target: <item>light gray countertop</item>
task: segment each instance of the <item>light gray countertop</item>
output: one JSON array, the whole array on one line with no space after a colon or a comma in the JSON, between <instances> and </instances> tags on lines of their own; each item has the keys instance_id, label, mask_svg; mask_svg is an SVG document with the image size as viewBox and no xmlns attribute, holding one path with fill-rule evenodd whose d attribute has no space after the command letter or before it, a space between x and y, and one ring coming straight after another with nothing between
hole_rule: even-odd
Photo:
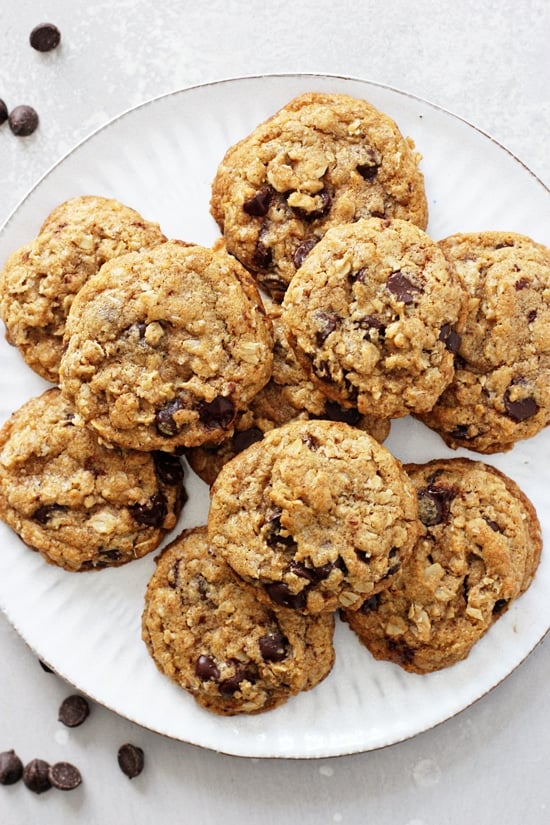
<instances>
[{"instance_id":1,"label":"light gray countertop","mask_svg":"<svg viewBox=\"0 0 550 825\"><path fill-rule=\"evenodd\" d=\"M436 103L478 126L520 158L546 185L550 185L550 154L545 143L550 132L550 7L546 0L433 2L396 0L330 3L325 0L279 0L278 4L224 0L191 3L186 0L87 0L19 0L18 4L0 3L0 95L11 108L23 102L36 107L41 126L31 138L15 138L5 124L0 130L0 225L43 174L79 141L108 120L151 97L190 85L236 76L288 72L315 72L357 77L395 87ZM86 781L76 792L33 795L21 784L0 788L0 823L56 825L80 820L88 825L149 822L264 823L415 825L513 824L541 825L550 821L548 766L550 762L550 643L547 639L496 689L450 720L403 743L368 753L309 761L240 758L222 755L153 734L97 705L82 728L67 729L57 721L57 707L72 687L41 668L35 655L0 614L0 751L14 748L26 762L35 756L73 762L81 768ZM46 19L59 25L63 42L57 51L42 55L28 47L29 30ZM116 751L127 740L144 748L146 770L131 782L117 769Z\"/></svg>"}]
</instances>

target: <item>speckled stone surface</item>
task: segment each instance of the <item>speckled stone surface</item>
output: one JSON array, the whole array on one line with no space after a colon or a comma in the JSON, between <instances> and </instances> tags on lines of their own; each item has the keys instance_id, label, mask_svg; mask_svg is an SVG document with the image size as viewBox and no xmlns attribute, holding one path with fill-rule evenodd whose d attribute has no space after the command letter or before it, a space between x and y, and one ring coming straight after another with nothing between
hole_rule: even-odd
<instances>
[{"instance_id":1,"label":"speckled stone surface","mask_svg":"<svg viewBox=\"0 0 550 825\"><path fill-rule=\"evenodd\" d=\"M41 120L37 131L28 138L16 138L5 123L0 129L0 226L32 185L75 144L112 117L150 97L190 85L239 75L299 71L355 76L396 87L433 102L476 124L517 155L549 186L550 157L544 140L550 129L550 52L548 48L550 6L546 0L487 2L460 0L436 4L430 0L333 4L325 0L281 0L276 4L210 0L201 3L143 0L90 0L86 4L63 0L4 2L0 6L0 95L10 110L21 103L35 106ZM0 656L4 664L0 710L0 752L13 748L25 763L34 758L74 762L82 772L83 785L68 794L52 790L38 798L20 783L0 789L0 820L48 825L78 820L93 825L116 821L124 825L177 820L183 810L188 821L237 825L245 821L262 821L263 825L298 822L304 825L359 825L367 820L382 825L462 825L479 820L481 810L484 825L521 822L543 825L550 815L547 769L550 758L550 641L544 641L502 685L457 717L409 741L369 754L311 761L238 759L168 740L94 705L85 726L71 730L57 722L57 706L73 689L60 678L41 669L36 656L0 616ZM37 53L28 44L30 30L45 19L55 23L63 33L60 46L53 52ZM127 741L144 749L145 769L130 782L117 767L117 749Z\"/></svg>"}]
</instances>

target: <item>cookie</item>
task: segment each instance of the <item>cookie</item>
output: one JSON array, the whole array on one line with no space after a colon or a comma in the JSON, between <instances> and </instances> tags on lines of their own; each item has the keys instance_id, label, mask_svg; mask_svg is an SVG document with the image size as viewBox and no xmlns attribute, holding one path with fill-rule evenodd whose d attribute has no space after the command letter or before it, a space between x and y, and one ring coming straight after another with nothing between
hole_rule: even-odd
<instances>
[{"instance_id":1,"label":"cookie","mask_svg":"<svg viewBox=\"0 0 550 825\"><path fill-rule=\"evenodd\" d=\"M342 611L342 616L375 658L389 660L414 673L427 673L451 666L467 657L473 646L520 595L527 589L536 571L541 551L541 530L534 507L515 482L492 466L465 458L454 458L404 466L417 490L420 517L425 528L412 553L403 564L400 574L387 589L366 600L357 612Z\"/></svg>"},{"instance_id":2,"label":"cookie","mask_svg":"<svg viewBox=\"0 0 550 825\"><path fill-rule=\"evenodd\" d=\"M240 415L236 422L234 435L218 445L204 446L188 449L186 456L192 468L207 484L211 485L222 467L238 453L263 437L264 433L276 427L297 419L319 418L346 422L370 433L381 443L387 438L390 430L390 420L361 415L356 408L344 408L327 398L312 381L304 368L297 359L288 340L288 330L281 317L281 306L264 297L264 304L273 326L274 342L272 376L268 383L252 400L248 410Z\"/></svg>"},{"instance_id":3,"label":"cookie","mask_svg":"<svg viewBox=\"0 0 550 825\"><path fill-rule=\"evenodd\" d=\"M136 211L113 199L93 196L80 196L58 205L45 220L37 237L10 255L0 275L0 315L5 323L8 340L17 347L28 365L41 376L52 383L57 383L66 318L74 296L88 279L99 270L104 262L123 254L160 244L166 240L157 223L147 221Z\"/></svg>"},{"instance_id":4,"label":"cookie","mask_svg":"<svg viewBox=\"0 0 550 825\"><path fill-rule=\"evenodd\" d=\"M462 447L484 454L507 451L518 441L535 435L545 427L550 419L550 250L525 236L510 232L489 231L454 235L440 241L440 247L465 284L469 295L467 321L456 356L456 369L454 379L432 409L421 416L422 421L440 434L450 448Z\"/></svg>"},{"instance_id":5,"label":"cookie","mask_svg":"<svg viewBox=\"0 0 550 825\"><path fill-rule=\"evenodd\" d=\"M306 93L294 99L227 151L218 168L212 187L211 212L221 229L229 250L253 273L262 287L280 301L299 264L329 227L370 216L395 217L412 221L425 230L428 216L423 176L419 169L419 157L411 140L403 137L394 121L364 100L340 94Z\"/></svg>"},{"instance_id":6,"label":"cookie","mask_svg":"<svg viewBox=\"0 0 550 825\"><path fill-rule=\"evenodd\" d=\"M407 221L372 218L330 229L310 253L292 280L283 300L283 317L292 335L291 341L298 355L326 396L345 406L355 405L360 413L381 418L395 418L430 409L454 375L454 357L463 321L464 291L437 244L415 225Z\"/></svg>"},{"instance_id":7,"label":"cookie","mask_svg":"<svg viewBox=\"0 0 550 825\"><path fill-rule=\"evenodd\" d=\"M272 367L272 332L255 284L244 268L226 252L171 240L151 250L129 254L106 263L97 275L88 281L75 298L67 320L64 352L60 370L60 382L63 392L74 401L79 416L108 443L145 450L174 451L182 447L220 440L230 435L237 415L269 380Z\"/></svg>"},{"instance_id":8,"label":"cookie","mask_svg":"<svg viewBox=\"0 0 550 825\"><path fill-rule=\"evenodd\" d=\"M76 425L73 408L56 387L22 405L0 429L0 518L13 529L30 548L39 551L46 561L72 571L95 570L109 566L118 566L143 556L156 549L166 534L175 526L185 499L182 464L178 458L166 453L144 453L133 450L109 449L100 443L92 430Z\"/></svg>"},{"instance_id":9,"label":"cookie","mask_svg":"<svg viewBox=\"0 0 550 825\"><path fill-rule=\"evenodd\" d=\"M371 595L387 585L411 550L420 528L414 489L398 461L370 435L344 423L316 420L291 422L272 430L224 466L212 486L208 526L210 545L262 601L311 614L344 606L353 609Z\"/></svg>"},{"instance_id":10,"label":"cookie","mask_svg":"<svg viewBox=\"0 0 550 825\"><path fill-rule=\"evenodd\" d=\"M147 587L142 623L144 641L159 670L190 693L201 707L221 715L252 714L273 709L301 691L311 689L329 674L334 661L333 634L335 617L331 614L307 617L288 610L275 610L263 605L237 583L229 567L209 549L205 526L182 532L157 558L157 567Z\"/></svg>"}]
</instances>

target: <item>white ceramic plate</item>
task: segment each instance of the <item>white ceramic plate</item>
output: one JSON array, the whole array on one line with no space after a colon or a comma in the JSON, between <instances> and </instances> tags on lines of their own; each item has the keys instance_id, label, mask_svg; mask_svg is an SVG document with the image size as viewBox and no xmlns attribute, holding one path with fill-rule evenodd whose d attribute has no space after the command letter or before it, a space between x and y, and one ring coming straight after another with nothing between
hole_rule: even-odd
<instances>
[{"instance_id":1,"label":"white ceramic plate","mask_svg":"<svg viewBox=\"0 0 550 825\"><path fill-rule=\"evenodd\" d=\"M145 727L180 740L232 754L259 757L323 757L370 750L406 739L456 714L498 684L528 655L550 627L550 558L544 554L534 585L496 624L462 664L428 676L409 675L393 664L374 661L345 625L337 624L336 640L337 659L333 672L320 686L291 700L278 710L252 717L219 718L200 709L192 699L158 672L139 637L143 594L154 567L153 555L119 569L72 575L44 563L38 555L28 550L6 526L0 525L0 606L31 647L61 675L92 698ZM337 77L296 75L236 79L188 89L152 100L116 118L79 145L41 180L13 213L0 235L0 266L10 252L33 237L50 209L65 199L82 193L115 197L160 223L166 235L209 245L219 235L208 209L211 180L226 148L299 92L314 90L342 92L365 98L395 119L404 134L412 136L421 153L431 217L428 232L437 239L456 231L499 229L520 231L550 246L550 193L525 166L487 136L455 116L417 98L377 84ZM550 518L544 498L550 485L550 463L539 460L550 451L550 430L490 460L518 482L535 503L548 541ZM0 342L0 421L46 385L25 366L16 350ZM420 461L452 454L440 439L414 420L395 422L387 445L401 460ZM180 527L204 523L209 499L205 485L188 473L189 500Z\"/></svg>"}]
</instances>

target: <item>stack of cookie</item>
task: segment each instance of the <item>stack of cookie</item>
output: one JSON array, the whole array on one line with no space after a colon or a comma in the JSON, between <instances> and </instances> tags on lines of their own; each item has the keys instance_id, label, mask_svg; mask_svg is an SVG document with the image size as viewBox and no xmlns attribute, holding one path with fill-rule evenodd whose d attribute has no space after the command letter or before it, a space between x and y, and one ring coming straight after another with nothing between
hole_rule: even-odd
<instances>
[{"instance_id":1,"label":"stack of cookie","mask_svg":"<svg viewBox=\"0 0 550 825\"><path fill-rule=\"evenodd\" d=\"M158 668L194 696L200 705L218 714L259 713L324 680L334 663L334 619L338 611L372 654L420 674L457 663L532 581L541 553L541 534L535 510L514 482L481 461L463 458L405 466L383 445L392 419L413 415L440 433L448 444L487 453L505 450L546 426L550 408L550 250L523 236L493 231L435 241L427 235L428 211L419 155L390 118L364 101L341 95L310 93L293 100L226 153L213 180L211 210L223 236L211 249L165 237L159 228L115 200L86 196L63 203L47 218L35 240L12 255L0 276L0 310L10 339L36 373L59 386L28 402L0 430L0 517L48 561L73 571L124 563L152 551L177 524L185 498L181 454L212 490L207 524L180 533L162 550L145 596L142 636Z\"/></svg>"}]
</instances>

